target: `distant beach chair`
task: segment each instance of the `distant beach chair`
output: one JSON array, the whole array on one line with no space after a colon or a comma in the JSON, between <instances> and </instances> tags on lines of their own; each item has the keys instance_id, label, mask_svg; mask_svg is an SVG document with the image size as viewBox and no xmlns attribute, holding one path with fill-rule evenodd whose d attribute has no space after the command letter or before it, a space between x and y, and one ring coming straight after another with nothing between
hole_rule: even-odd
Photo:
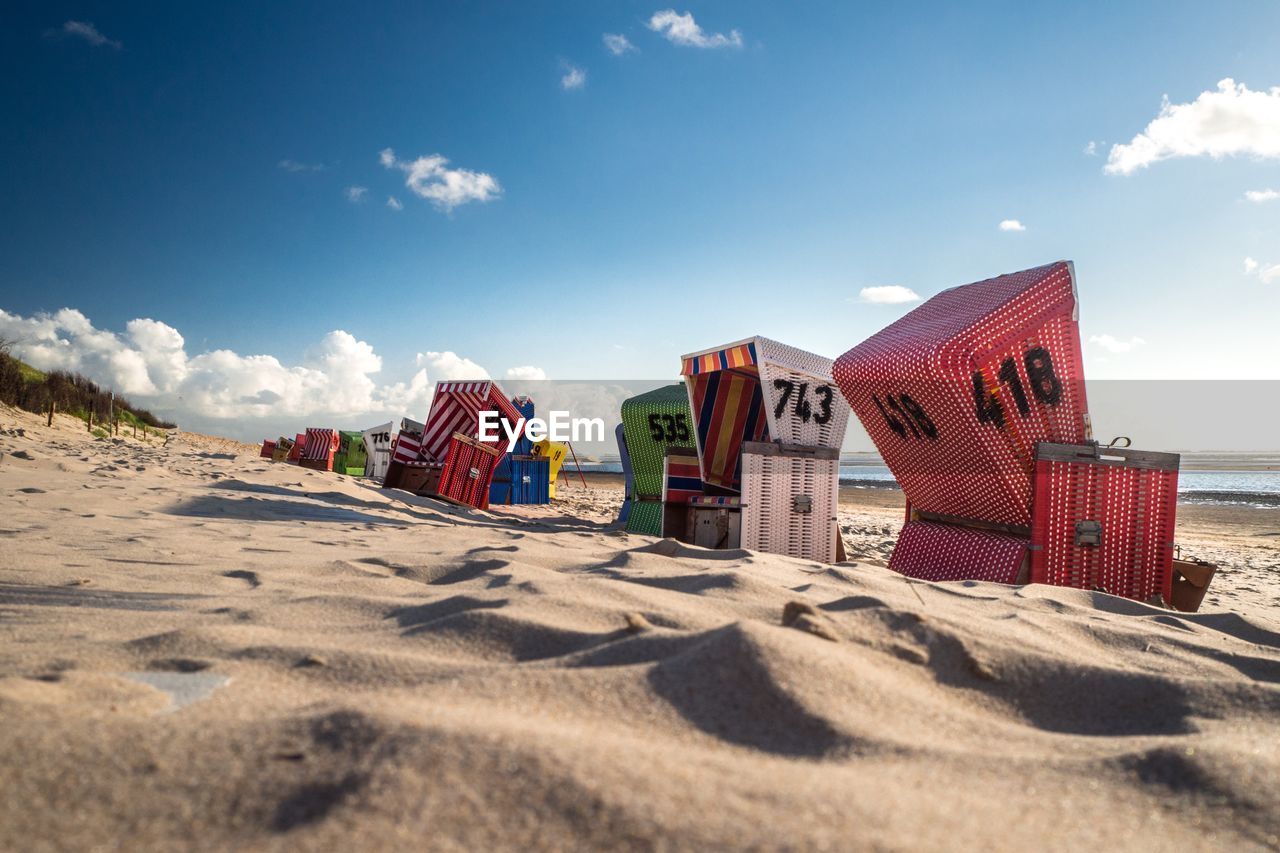
<instances>
[{"instance_id":1,"label":"distant beach chair","mask_svg":"<svg viewBox=\"0 0 1280 853\"><path fill-rule=\"evenodd\" d=\"M515 442L508 448L508 452L496 465L490 487L490 503L500 505L545 504L550 501L551 478L549 460L534 454L534 443L522 432ZM529 396L520 396L511 399L512 405L526 422L534 417L535 405Z\"/></svg>"},{"instance_id":2,"label":"distant beach chair","mask_svg":"<svg viewBox=\"0 0 1280 853\"><path fill-rule=\"evenodd\" d=\"M352 476L365 476L367 458L363 432L353 431L339 431L339 446L333 460L333 469L336 473L340 473Z\"/></svg>"},{"instance_id":3,"label":"distant beach chair","mask_svg":"<svg viewBox=\"0 0 1280 853\"><path fill-rule=\"evenodd\" d=\"M634 496L634 475L626 442L624 425L620 422L615 429L615 433L624 480L624 495L616 522L625 525L628 520Z\"/></svg>"},{"instance_id":4,"label":"distant beach chair","mask_svg":"<svg viewBox=\"0 0 1280 853\"><path fill-rule=\"evenodd\" d=\"M362 433L365 449L366 461L365 476L373 479L381 483L385 478L391 457L393 433L394 428L392 421L366 429Z\"/></svg>"},{"instance_id":5,"label":"distant beach chair","mask_svg":"<svg viewBox=\"0 0 1280 853\"><path fill-rule=\"evenodd\" d=\"M487 508L494 469L506 453L509 440L500 422L504 421L514 427L520 419L520 414L494 381L444 381L436 387L430 412L419 436L407 436L403 430L398 438L384 488L409 488L419 494L438 497L482 509ZM485 411L497 412L496 438L490 442L478 439L480 414Z\"/></svg>"},{"instance_id":6,"label":"distant beach chair","mask_svg":"<svg viewBox=\"0 0 1280 853\"><path fill-rule=\"evenodd\" d=\"M1093 441L1085 391L1074 266L1064 261L945 290L838 358L833 369L836 381L905 493L908 515L888 566L906 575L929 580L985 580L1011 584L1036 581L1105 591L1145 601L1155 594L1170 602L1178 456L1100 447Z\"/></svg>"},{"instance_id":7,"label":"distant beach chair","mask_svg":"<svg viewBox=\"0 0 1280 853\"><path fill-rule=\"evenodd\" d=\"M631 397L621 403L621 421L633 473L633 486L627 498L628 508L627 531L652 535L662 535L666 451L669 446L696 452L693 441L693 422L687 393L683 384L677 383Z\"/></svg>"},{"instance_id":8,"label":"distant beach chair","mask_svg":"<svg viewBox=\"0 0 1280 853\"><path fill-rule=\"evenodd\" d=\"M832 360L759 336L683 356L682 371L695 427L693 431L702 484L701 495L677 495L677 512L667 506L665 534L710 547L741 547L833 563L843 554L836 517L840 449L847 426L849 410L831 376Z\"/></svg>"},{"instance_id":9,"label":"distant beach chair","mask_svg":"<svg viewBox=\"0 0 1280 853\"><path fill-rule=\"evenodd\" d=\"M547 460L548 470L548 494L550 499L554 499L557 494L558 477L562 470L569 449L567 444L560 442L553 442L547 437L532 444L532 455Z\"/></svg>"},{"instance_id":10,"label":"distant beach chair","mask_svg":"<svg viewBox=\"0 0 1280 853\"><path fill-rule=\"evenodd\" d=\"M260 452L260 457L269 459L273 458L277 443L272 440L264 439Z\"/></svg>"},{"instance_id":11,"label":"distant beach chair","mask_svg":"<svg viewBox=\"0 0 1280 853\"><path fill-rule=\"evenodd\" d=\"M303 467L318 470L329 471L333 470L334 457L339 446L340 437L338 430L318 428L307 428L305 436L305 443L298 463Z\"/></svg>"},{"instance_id":12,"label":"distant beach chair","mask_svg":"<svg viewBox=\"0 0 1280 853\"><path fill-rule=\"evenodd\" d=\"M277 439L275 448L272 455L273 461L286 461L289 457L294 445L294 441L286 437L282 436Z\"/></svg>"}]
</instances>

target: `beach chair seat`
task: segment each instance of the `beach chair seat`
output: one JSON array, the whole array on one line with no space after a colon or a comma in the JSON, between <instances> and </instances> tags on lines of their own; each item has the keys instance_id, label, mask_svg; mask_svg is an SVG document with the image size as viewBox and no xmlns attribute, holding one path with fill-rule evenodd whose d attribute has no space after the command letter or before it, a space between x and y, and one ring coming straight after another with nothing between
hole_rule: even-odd
<instances>
[{"instance_id":1,"label":"beach chair seat","mask_svg":"<svg viewBox=\"0 0 1280 853\"><path fill-rule=\"evenodd\" d=\"M339 446L340 439L338 430L318 428L307 428L305 435L305 444L298 463L303 467L318 470L329 471L333 470L333 460Z\"/></svg>"},{"instance_id":2,"label":"beach chair seat","mask_svg":"<svg viewBox=\"0 0 1280 853\"><path fill-rule=\"evenodd\" d=\"M1027 562L1029 543L1026 537L1003 532L929 521L909 521L903 526L889 563L889 568L909 577L931 581L977 580L1008 584L1026 583L1028 571Z\"/></svg>"},{"instance_id":3,"label":"beach chair seat","mask_svg":"<svg viewBox=\"0 0 1280 853\"><path fill-rule=\"evenodd\" d=\"M1166 603L1173 603L1173 567L1179 455L1100 446L1041 443L1036 450L1035 499L1031 537L1031 581L1100 591L1145 602L1157 596Z\"/></svg>"},{"instance_id":4,"label":"beach chair seat","mask_svg":"<svg viewBox=\"0 0 1280 853\"><path fill-rule=\"evenodd\" d=\"M663 480L660 507L661 535L693 542L688 533L696 528L696 508L691 507L691 501L704 496L705 486L698 463L698 455L695 448L674 446L664 448ZM739 517L735 511L733 539L738 540Z\"/></svg>"}]
</instances>

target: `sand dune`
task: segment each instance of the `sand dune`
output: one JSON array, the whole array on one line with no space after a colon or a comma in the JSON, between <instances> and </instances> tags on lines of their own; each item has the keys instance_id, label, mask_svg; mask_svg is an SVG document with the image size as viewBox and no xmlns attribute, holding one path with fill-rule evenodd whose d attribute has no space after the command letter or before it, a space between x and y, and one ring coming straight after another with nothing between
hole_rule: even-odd
<instances>
[{"instance_id":1,"label":"sand dune","mask_svg":"<svg viewBox=\"0 0 1280 853\"><path fill-rule=\"evenodd\" d=\"M609 529L610 494L584 491L549 509L480 513L256 458L256 449L181 434L158 442L91 440L68 424L48 432L18 412L0 416L0 633L0 847L7 849L113 847L379 848L747 847L956 849L1123 845L1143 849L1269 849L1280 841L1280 622L1261 606L1179 615L1099 594L1053 588L911 582L872 563L889 521L873 509L849 515L858 561L832 567L743 551L713 552Z\"/></svg>"}]
</instances>

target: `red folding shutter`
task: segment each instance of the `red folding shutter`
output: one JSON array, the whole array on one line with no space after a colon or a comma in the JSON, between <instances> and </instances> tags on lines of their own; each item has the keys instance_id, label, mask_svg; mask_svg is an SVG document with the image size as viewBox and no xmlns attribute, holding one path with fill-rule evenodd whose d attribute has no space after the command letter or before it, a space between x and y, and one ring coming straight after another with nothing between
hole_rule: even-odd
<instances>
[{"instance_id":1,"label":"red folding shutter","mask_svg":"<svg viewBox=\"0 0 1280 853\"><path fill-rule=\"evenodd\" d=\"M1158 594L1168 603L1171 599L1179 456L1174 454L1044 443L1037 451L1031 573L1032 582L1104 591L1143 602Z\"/></svg>"}]
</instances>

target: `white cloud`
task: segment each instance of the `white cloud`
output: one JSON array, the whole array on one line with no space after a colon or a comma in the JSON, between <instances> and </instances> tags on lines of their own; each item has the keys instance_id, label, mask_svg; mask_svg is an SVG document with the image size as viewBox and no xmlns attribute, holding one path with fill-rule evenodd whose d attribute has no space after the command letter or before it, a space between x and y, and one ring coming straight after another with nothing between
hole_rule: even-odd
<instances>
[{"instance_id":1,"label":"white cloud","mask_svg":"<svg viewBox=\"0 0 1280 853\"><path fill-rule=\"evenodd\" d=\"M861 289L859 298L863 302L874 304L903 304L917 301L921 298L911 289L900 285L867 286Z\"/></svg>"},{"instance_id":2,"label":"white cloud","mask_svg":"<svg viewBox=\"0 0 1280 853\"><path fill-rule=\"evenodd\" d=\"M1090 343L1094 344L1113 354L1129 353L1146 343L1144 339L1134 336L1125 341L1109 334L1090 336Z\"/></svg>"},{"instance_id":3,"label":"white cloud","mask_svg":"<svg viewBox=\"0 0 1280 853\"><path fill-rule=\"evenodd\" d=\"M1098 142L1091 140L1083 147L1083 153L1088 156L1096 156L1098 152L1099 144Z\"/></svg>"},{"instance_id":4,"label":"white cloud","mask_svg":"<svg viewBox=\"0 0 1280 853\"><path fill-rule=\"evenodd\" d=\"M1266 189L1264 190L1254 190L1246 191L1244 195L1248 201L1256 203L1262 203L1278 199L1280 199L1280 191L1272 189Z\"/></svg>"},{"instance_id":5,"label":"white cloud","mask_svg":"<svg viewBox=\"0 0 1280 853\"><path fill-rule=\"evenodd\" d=\"M625 35L606 33L601 37L607 50L615 56L619 56L629 52L638 50Z\"/></svg>"},{"instance_id":6,"label":"white cloud","mask_svg":"<svg viewBox=\"0 0 1280 853\"><path fill-rule=\"evenodd\" d=\"M490 378L488 372L478 364L451 351L430 351L417 354L417 365L429 369L440 381L461 380L485 380Z\"/></svg>"},{"instance_id":7,"label":"white cloud","mask_svg":"<svg viewBox=\"0 0 1280 853\"><path fill-rule=\"evenodd\" d=\"M474 362L453 352L421 352L409 369L417 369L410 380L379 385L373 377L383 370L383 361L371 345L342 330L334 330L306 350L297 364L286 364L271 354L242 355L224 348L190 355L183 337L174 327L153 319L132 319L121 334L97 328L80 311L64 308L56 313L25 317L0 310L0 337L17 341L13 354L41 370L73 370L187 427L198 426L248 438L342 420L344 428L409 413L420 418L427 412L435 382L444 379L484 379L489 374Z\"/></svg>"},{"instance_id":8,"label":"white cloud","mask_svg":"<svg viewBox=\"0 0 1280 853\"><path fill-rule=\"evenodd\" d=\"M672 8L653 13L647 25L650 30L661 34L673 44L702 48L741 47L743 43L741 35L737 30L731 30L729 34L716 33L708 34L696 23L691 13L677 14Z\"/></svg>"},{"instance_id":9,"label":"white cloud","mask_svg":"<svg viewBox=\"0 0 1280 853\"><path fill-rule=\"evenodd\" d=\"M62 31L64 35L80 38L94 46L108 46L117 50L122 49L121 41L111 39L102 34L93 23L68 20L62 25Z\"/></svg>"},{"instance_id":10,"label":"white cloud","mask_svg":"<svg viewBox=\"0 0 1280 853\"><path fill-rule=\"evenodd\" d=\"M1127 175L1162 160L1178 157L1208 156L1215 159L1236 155L1250 155L1260 158L1280 158L1280 86L1266 91L1253 91L1229 78L1220 81L1216 91L1204 91L1191 103L1171 104L1165 95L1158 116L1128 144L1117 144L1112 147L1104 171L1109 174Z\"/></svg>"},{"instance_id":11,"label":"white cloud","mask_svg":"<svg viewBox=\"0 0 1280 853\"><path fill-rule=\"evenodd\" d=\"M361 186L349 186L344 191L344 195L349 202L356 203L362 203L366 199L368 192L368 188Z\"/></svg>"},{"instance_id":12,"label":"white cloud","mask_svg":"<svg viewBox=\"0 0 1280 853\"><path fill-rule=\"evenodd\" d=\"M281 169L293 173L324 171L326 167L320 163L305 163L286 158L279 161L277 165Z\"/></svg>"},{"instance_id":13,"label":"white cloud","mask_svg":"<svg viewBox=\"0 0 1280 853\"><path fill-rule=\"evenodd\" d=\"M1244 273L1251 276L1255 276L1264 284L1270 284L1280 282L1280 263L1272 264L1262 264L1251 257L1245 257L1243 265Z\"/></svg>"},{"instance_id":14,"label":"white cloud","mask_svg":"<svg viewBox=\"0 0 1280 853\"><path fill-rule=\"evenodd\" d=\"M505 374L505 379L520 380L543 380L547 379L547 375L543 369L532 365L527 365L509 368Z\"/></svg>"},{"instance_id":15,"label":"white cloud","mask_svg":"<svg viewBox=\"0 0 1280 853\"><path fill-rule=\"evenodd\" d=\"M568 90L575 90L583 88L586 82L586 71L569 63L566 67L566 72L561 78L560 82L563 89Z\"/></svg>"},{"instance_id":16,"label":"white cloud","mask_svg":"<svg viewBox=\"0 0 1280 853\"><path fill-rule=\"evenodd\" d=\"M998 226L1000 231L1009 232L1022 232L1027 229L1019 220L1013 219L1005 219L1000 222Z\"/></svg>"},{"instance_id":17,"label":"white cloud","mask_svg":"<svg viewBox=\"0 0 1280 853\"><path fill-rule=\"evenodd\" d=\"M386 203L387 207L395 211L400 211L403 209L403 205L395 196L388 196Z\"/></svg>"},{"instance_id":18,"label":"white cloud","mask_svg":"<svg viewBox=\"0 0 1280 853\"><path fill-rule=\"evenodd\" d=\"M486 202L500 195L502 190L496 179L489 174L460 169L447 169L449 159L437 154L420 157L412 161L402 161L397 159L392 149L388 148L379 153L380 163L387 168L398 168L406 173L406 187L416 195L430 201L440 209L448 211L459 205L474 201Z\"/></svg>"}]
</instances>

